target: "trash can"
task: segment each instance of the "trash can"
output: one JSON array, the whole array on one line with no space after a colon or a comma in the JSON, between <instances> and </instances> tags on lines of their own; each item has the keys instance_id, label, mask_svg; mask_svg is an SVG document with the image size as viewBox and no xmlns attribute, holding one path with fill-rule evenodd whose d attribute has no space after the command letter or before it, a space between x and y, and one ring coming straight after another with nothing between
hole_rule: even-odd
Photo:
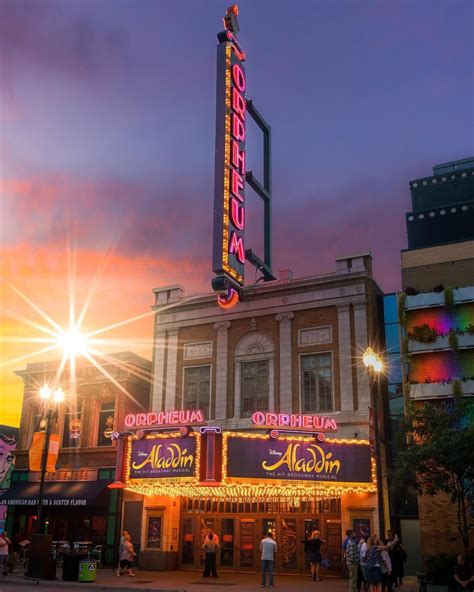
<instances>
[{"instance_id":1,"label":"trash can","mask_svg":"<svg viewBox=\"0 0 474 592\"><path fill-rule=\"evenodd\" d=\"M86 560L81 560L79 566L79 582L95 582L96 578L97 568L97 561L88 559Z\"/></svg>"},{"instance_id":2,"label":"trash can","mask_svg":"<svg viewBox=\"0 0 474 592\"><path fill-rule=\"evenodd\" d=\"M62 581L78 581L79 575L79 565L81 560L88 559L86 554L71 552L63 552L63 558Z\"/></svg>"}]
</instances>

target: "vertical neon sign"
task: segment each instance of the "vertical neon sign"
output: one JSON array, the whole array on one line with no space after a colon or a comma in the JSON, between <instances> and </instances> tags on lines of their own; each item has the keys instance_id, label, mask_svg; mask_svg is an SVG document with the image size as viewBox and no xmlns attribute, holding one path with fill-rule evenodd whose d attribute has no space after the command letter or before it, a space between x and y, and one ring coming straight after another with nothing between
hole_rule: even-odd
<instances>
[{"instance_id":1,"label":"vertical neon sign","mask_svg":"<svg viewBox=\"0 0 474 592\"><path fill-rule=\"evenodd\" d=\"M233 306L239 299L239 289L244 283L245 247L245 185L246 163L245 143L246 137L246 77L243 65L245 55L234 35L238 30L237 16L238 10L236 4L228 9L224 22L226 30L218 35L219 44L217 50L216 130L215 178L214 201L213 271L218 275L213 282L213 287L218 293L218 302L224 309Z\"/></svg>"}]
</instances>

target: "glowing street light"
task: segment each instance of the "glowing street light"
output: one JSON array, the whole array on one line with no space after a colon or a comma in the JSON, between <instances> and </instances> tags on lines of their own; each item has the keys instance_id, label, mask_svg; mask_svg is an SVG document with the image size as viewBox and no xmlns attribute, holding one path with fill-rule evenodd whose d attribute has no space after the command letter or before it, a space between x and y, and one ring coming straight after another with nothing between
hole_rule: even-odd
<instances>
[{"instance_id":1,"label":"glowing street light","mask_svg":"<svg viewBox=\"0 0 474 592\"><path fill-rule=\"evenodd\" d=\"M45 435L44 444L42 452L41 465L41 469L40 488L38 496L37 525L39 534L43 534L43 526L42 522L43 508L44 487L51 432L52 428L52 420L57 418L58 410L57 406L64 401L65 397L64 392L60 386L53 391L46 382L39 390L39 397L48 404L48 408L46 416L45 427Z\"/></svg>"},{"instance_id":2,"label":"glowing street light","mask_svg":"<svg viewBox=\"0 0 474 592\"><path fill-rule=\"evenodd\" d=\"M367 347L362 357L364 365L368 368L373 367L377 359L377 357L375 353L371 347Z\"/></svg>"}]
</instances>

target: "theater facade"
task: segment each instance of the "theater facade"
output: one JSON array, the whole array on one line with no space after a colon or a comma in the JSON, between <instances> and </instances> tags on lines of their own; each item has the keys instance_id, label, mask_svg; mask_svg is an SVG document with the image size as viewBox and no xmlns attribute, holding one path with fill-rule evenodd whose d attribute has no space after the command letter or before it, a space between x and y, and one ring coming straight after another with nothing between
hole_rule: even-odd
<instances>
[{"instance_id":1,"label":"theater facade","mask_svg":"<svg viewBox=\"0 0 474 592\"><path fill-rule=\"evenodd\" d=\"M290 272L280 273L282 279L244 288L244 301L229 311L218 307L212 295L186 298L182 286L156 288L152 394L149 412L126 415L118 441L116 478L111 487L123 490L123 528L129 531L139 550L139 566L146 569L200 569L202 562L201 543L211 529L218 535L221 547L217 563L221 570L252 571L259 569L259 541L266 530L273 530L278 546L277 571L297 574L307 568L302 541L316 527L326 542L322 550L330 572L337 576L341 569L341 544L346 528L355 528L362 532L379 532L380 511L376 452L369 423L373 397L361 357L366 346L380 346L377 330L380 292L372 277L370 253L338 259L334 273L293 280Z\"/></svg>"}]
</instances>

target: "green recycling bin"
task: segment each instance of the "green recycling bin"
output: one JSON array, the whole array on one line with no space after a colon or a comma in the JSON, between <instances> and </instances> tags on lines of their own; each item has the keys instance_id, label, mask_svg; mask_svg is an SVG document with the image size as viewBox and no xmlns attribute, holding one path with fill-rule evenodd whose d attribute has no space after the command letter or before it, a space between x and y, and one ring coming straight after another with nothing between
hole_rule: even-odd
<instances>
[{"instance_id":1,"label":"green recycling bin","mask_svg":"<svg viewBox=\"0 0 474 592\"><path fill-rule=\"evenodd\" d=\"M79 567L79 582L96 582L97 566L97 561L91 560L81 560Z\"/></svg>"}]
</instances>

